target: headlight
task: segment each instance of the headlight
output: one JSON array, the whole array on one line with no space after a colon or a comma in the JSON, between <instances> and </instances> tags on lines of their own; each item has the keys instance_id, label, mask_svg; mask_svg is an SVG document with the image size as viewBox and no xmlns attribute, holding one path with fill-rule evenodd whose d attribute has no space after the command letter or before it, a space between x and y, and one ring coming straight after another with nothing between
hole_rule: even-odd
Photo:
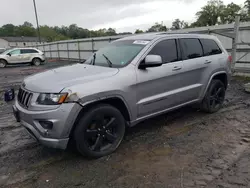
<instances>
[{"instance_id":1,"label":"headlight","mask_svg":"<svg viewBox=\"0 0 250 188\"><path fill-rule=\"evenodd\" d=\"M66 93L61 93L59 94L40 94L37 100L37 103L43 105L55 105L62 104L65 100L66 99L68 94Z\"/></svg>"}]
</instances>

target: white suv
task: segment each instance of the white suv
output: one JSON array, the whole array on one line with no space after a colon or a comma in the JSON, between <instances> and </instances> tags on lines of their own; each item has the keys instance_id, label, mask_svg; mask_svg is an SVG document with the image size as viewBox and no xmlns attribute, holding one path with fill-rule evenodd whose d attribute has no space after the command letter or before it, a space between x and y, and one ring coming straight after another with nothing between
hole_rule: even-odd
<instances>
[{"instance_id":1,"label":"white suv","mask_svg":"<svg viewBox=\"0 0 250 188\"><path fill-rule=\"evenodd\" d=\"M41 64L41 63L45 61L45 57L44 53L37 49L33 48L12 48L14 49L9 49L0 54L0 68L4 68L5 67L9 64L29 63L30 63L37 66Z\"/></svg>"}]
</instances>

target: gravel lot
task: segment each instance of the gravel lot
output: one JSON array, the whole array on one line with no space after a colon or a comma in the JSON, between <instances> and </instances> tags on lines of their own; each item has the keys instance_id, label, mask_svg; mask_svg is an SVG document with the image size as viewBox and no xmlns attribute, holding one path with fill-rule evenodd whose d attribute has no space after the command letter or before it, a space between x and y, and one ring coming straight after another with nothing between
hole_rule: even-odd
<instances>
[{"instance_id":1,"label":"gravel lot","mask_svg":"<svg viewBox=\"0 0 250 188\"><path fill-rule=\"evenodd\" d=\"M127 130L126 136L118 151L109 156L94 160L87 160L75 152L49 149L41 146L33 141L19 124L15 122L11 109L11 103L7 104L0 99L0 187L22 188L47 187L45 188L82 187L108 188L106 187L131 188L183 188L194 187L221 188L225 187L235 188L250 187L250 94L245 93L243 89L244 80L234 79L229 87L224 108L215 114L205 114L193 107L188 107L145 121L134 127ZM0 98L3 94L3 90L11 86L17 88L23 78L28 75L66 64L64 63L49 63L39 67L24 66L20 67L12 67L0 70Z\"/></svg>"}]
</instances>

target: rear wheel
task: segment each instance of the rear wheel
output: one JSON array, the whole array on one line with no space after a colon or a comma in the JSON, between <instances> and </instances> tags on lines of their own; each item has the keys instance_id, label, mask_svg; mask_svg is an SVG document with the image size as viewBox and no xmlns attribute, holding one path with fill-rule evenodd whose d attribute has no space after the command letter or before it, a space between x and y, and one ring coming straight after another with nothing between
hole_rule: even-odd
<instances>
[{"instance_id":1,"label":"rear wheel","mask_svg":"<svg viewBox=\"0 0 250 188\"><path fill-rule=\"evenodd\" d=\"M125 130L125 121L123 116L120 111L111 105L102 104L90 109L80 120L74 132L74 136L76 143L77 149L81 154L91 158L98 158L110 154L116 150L120 144L124 136Z\"/></svg>"},{"instance_id":2,"label":"rear wheel","mask_svg":"<svg viewBox=\"0 0 250 188\"><path fill-rule=\"evenodd\" d=\"M39 66L41 64L41 60L39 58L35 58L32 60L32 64L36 66Z\"/></svg>"},{"instance_id":3,"label":"rear wheel","mask_svg":"<svg viewBox=\"0 0 250 188\"><path fill-rule=\"evenodd\" d=\"M205 96L205 97L202 102L202 109L207 112L209 113L213 113L216 112L221 109L222 106L225 98L225 85L219 80L212 80L210 85Z\"/></svg>"},{"instance_id":4,"label":"rear wheel","mask_svg":"<svg viewBox=\"0 0 250 188\"><path fill-rule=\"evenodd\" d=\"M7 64L7 62L5 60L1 59L0 62L0 68L5 68Z\"/></svg>"}]
</instances>

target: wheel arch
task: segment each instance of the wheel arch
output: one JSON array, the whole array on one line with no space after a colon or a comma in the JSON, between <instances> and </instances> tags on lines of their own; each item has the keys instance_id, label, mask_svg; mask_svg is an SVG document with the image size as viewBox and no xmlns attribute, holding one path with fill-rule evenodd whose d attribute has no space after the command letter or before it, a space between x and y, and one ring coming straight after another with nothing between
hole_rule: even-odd
<instances>
[{"instance_id":1,"label":"wheel arch","mask_svg":"<svg viewBox=\"0 0 250 188\"><path fill-rule=\"evenodd\" d=\"M34 59L39 59L42 63L42 59L39 57L33 57L31 62L33 62Z\"/></svg>"},{"instance_id":2,"label":"wheel arch","mask_svg":"<svg viewBox=\"0 0 250 188\"><path fill-rule=\"evenodd\" d=\"M222 81L223 85L224 83L225 89L227 89L229 81L228 78L227 73L224 71L219 71L221 72L217 72L213 74L212 75L209 80L208 84L207 85L204 93L203 96L204 97L210 85L212 80L217 79L221 81Z\"/></svg>"},{"instance_id":3,"label":"wheel arch","mask_svg":"<svg viewBox=\"0 0 250 188\"><path fill-rule=\"evenodd\" d=\"M8 63L8 61L6 59L2 58L0 58L0 60L4 60L6 63L7 65Z\"/></svg>"},{"instance_id":4,"label":"wheel arch","mask_svg":"<svg viewBox=\"0 0 250 188\"><path fill-rule=\"evenodd\" d=\"M126 103L121 97L117 96L113 96L111 97L99 100L93 101L90 102L85 105L82 106L82 108L78 114L76 119L70 131L70 138L72 138L72 134L73 134L77 124L80 119L87 111L95 106L99 105L100 104L108 104L116 108L120 111L127 123L128 126L131 119L131 114L127 105L126 104Z\"/></svg>"}]
</instances>

